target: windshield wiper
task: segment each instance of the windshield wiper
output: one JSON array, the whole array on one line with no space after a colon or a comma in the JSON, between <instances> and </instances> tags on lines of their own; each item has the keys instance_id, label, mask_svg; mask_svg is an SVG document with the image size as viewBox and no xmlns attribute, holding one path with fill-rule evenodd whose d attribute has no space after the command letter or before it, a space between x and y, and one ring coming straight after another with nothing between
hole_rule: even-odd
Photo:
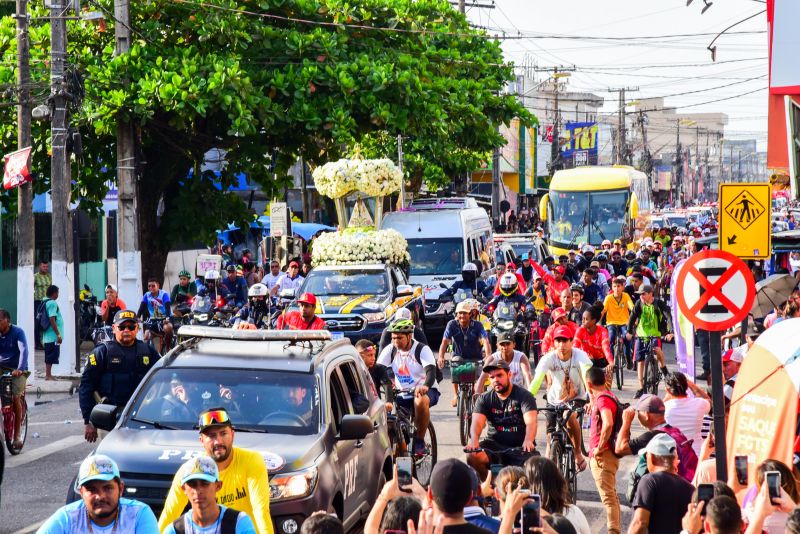
<instances>
[{"instance_id":1,"label":"windshield wiper","mask_svg":"<svg viewBox=\"0 0 800 534\"><path fill-rule=\"evenodd\" d=\"M602 239L604 240L608 239L606 237L600 228L598 223L595 221L593 221L593 225L594 229L596 229Z\"/></svg>"},{"instance_id":2,"label":"windshield wiper","mask_svg":"<svg viewBox=\"0 0 800 534\"><path fill-rule=\"evenodd\" d=\"M133 421L148 424L152 426L157 429L180 430L176 427L170 426L157 421L152 421L139 418L135 417L131 417L129 421Z\"/></svg>"},{"instance_id":3,"label":"windshield wiper","mask_svg":"<svg viewBox=\"0 0 800 534\"><path fill-rule=\"evenodd\" d=\"M235 430L238 432L248 432L265 434L269 433L269 431L265 429L249 427L244 427L236 425Z\"/></svg>"}]
</instances>

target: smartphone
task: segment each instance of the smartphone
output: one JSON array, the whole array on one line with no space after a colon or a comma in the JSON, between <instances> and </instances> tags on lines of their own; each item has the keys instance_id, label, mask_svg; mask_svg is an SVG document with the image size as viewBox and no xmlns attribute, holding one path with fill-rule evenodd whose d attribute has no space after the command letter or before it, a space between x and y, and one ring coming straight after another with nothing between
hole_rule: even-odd
<instances>
[{"instance_id":1,"label":"smartphone","mask_svg":"<svg viewBox=\"0 0 800 534\"><path fill-rule=\"evenodd\" d=\"M697 503L704 502L704 507L701 514L704 516L706 511L707 506L709 501L714 498L715 494L714 485L705 483L699 485L697 489Z\"/></svg>"},{"instance_id":2,"label":"smartphone","mask_svg":"<svg viewBox=\"0 0 800 534\"><path fill-rule=\"evenodd\" d=\"M530 528L539 527L541 526L540 510L541 506L540 496L537 494L531 494L530 500L527 500L523 506L521 513L521 523L520 527L522 532L528 532Z\"/></svg>"},{"instance_id":3,"label":"smartphone","mask_svg":"<svg viewBox=\"0 0 800 534\"><path fill-rule=\"evenodd\" d=\"M766 479L770 500L781 498L781 475L779 471L767 471L765 474L765 481Z\"/></svg>"},{"instance_id":4,"label":"smartphone","mask_svg":"<svg viewBox=\"0 0 800 534\"><path fill-rule=\"evenodd\" d=\"M735 470L738 483L742 485L747 485L748 479L748 465L747 456L743 455L736 455L735 458Z\"/></svg>"},{"instance_id":5,"label":"smartphone","mask_svg":"<svg viewBox=\"0 0 800 534\"><path fill-rule=\"evenodd\" d=\"M492 478L492 485L494 486L500 472L504 467L504 465L502 464L491 464L490 467Z\"/></svg>"},{"instance_id":6,"label":"smartphone","mask_svg":"<svg viewBox=\"0 0 800 534\"><path fill-rule=\"evenodd\" d=\"M398 482L398 486L401 491L410 491L410 487L412 483L412 459L409 457L398 457L396 460Z\"/></svg>"}]
</instances>

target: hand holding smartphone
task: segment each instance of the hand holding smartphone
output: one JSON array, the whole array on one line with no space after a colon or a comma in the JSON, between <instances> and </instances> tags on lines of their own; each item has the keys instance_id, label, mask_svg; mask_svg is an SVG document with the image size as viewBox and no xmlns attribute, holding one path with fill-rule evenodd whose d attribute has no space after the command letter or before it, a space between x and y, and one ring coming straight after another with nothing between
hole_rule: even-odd
<instances>
[{"instance_id":1,"label":"hand holding smartphone","mask_svg":"<svg viewBox=\"0 0 800 534\"><path fill-rule=\"evenodd\" d=\"M701 515L704 516L706 515L706 509L710 500L714 498L715 494L713 484L704 483L699 485L697 489L697 503L704 502L703 511L702 509Z\"/></svg>"},{"instance_id":2,"label":"hand holding smartphone","mask_svg":"<svg viewBox=\"0 0 800 534\"><path fill-rule=\"evenodd\" d=\"M765 474L765 480L767 484L768 492L770 499L773 503L781 498L781 473L778 471L767 471Z\"/></svg>"},{"instance_id":3,"label":"hand holding smartphone","mask_svg":"<svg viewBox=\"0 0 800 534\"><path fill-rule=\"evenodd\" d=\"M404 492L411 492L412 476L412 461L410 457L398 457L396 460L398 483L399 489Z\"/></svg>"},{"instance_id":4,"label":"hand holding smartphone","mask_svg":"<svg viewBox=\"0 0 800 534\"><path fill-rule=\"evenodd\" d=\"M747 456L741 455L736 455L735 458L735 469L737 480L740 485L746 486L748 481L748 465Z\"/></svg>"}]
</instances>

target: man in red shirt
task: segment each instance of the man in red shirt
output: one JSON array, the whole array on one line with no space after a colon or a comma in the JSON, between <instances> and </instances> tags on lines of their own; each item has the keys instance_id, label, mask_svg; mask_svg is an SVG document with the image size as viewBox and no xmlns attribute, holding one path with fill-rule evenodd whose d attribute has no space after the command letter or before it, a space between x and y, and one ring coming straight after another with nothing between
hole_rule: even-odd
<instances>
[{"instance_id":1,"label":"man in red shirt","mask_svg":"<svg viewBox=\"0 0 800 534\"><path fill-rule=\"evenodd\" d=\"M559 307L554 309L551 314L551 324L547 329L542 340L541 349L541 353L545 354L555 348L554 339L554 333L556 328L560 326L568 326L571 330L571 338L574 338L576 331L577 333L578 326L573 322L568 320L567 313L563 308Z\"/></svg>"},{"instance_id":2,"label":"man in red shirt","mask_svg":"<svg viewBox=\"0 0 800 534\"><path fill-rule=\"evenodd\" d=\"M586 371L585 380L591 396L591 419L589 443L590 468L607 515L607 533L612 534L620 534L621 530L619 499L616 490L616 476L619 466L619 460L614 451L616 438L613 434L615 418L620 407L617 399L606 385L606 375L603 369L592 367Z\"/></svg>"},{"instance_id":3,"label":"man in red shirt","mask_svg":"<svg viewBox=\"0 0 800 534\"><path fill-rule=\"evenodd\" d=\"M323 330L326 326L325 321L315 315L316 302L316 297L311 293L304 293L296 300L301 307L300 311L295 310L283 313L277 320L276 329L281 330Z\"/></svg>"},{"instance_id":4,"label":"man in red shirt","mask_svg":"<svg viewBox=\"0 0 800 534\"><path fill-rule=\"evenodd\" d=\"M550 306L562 306L561 293L566 289L570 289L570 284L564 277L566 270L562 264L554 268L551 274L548 272L536 262L530 262L536 272L541 275L546 285L547 293L547 301Z\"/></svg>"}]
</instances>

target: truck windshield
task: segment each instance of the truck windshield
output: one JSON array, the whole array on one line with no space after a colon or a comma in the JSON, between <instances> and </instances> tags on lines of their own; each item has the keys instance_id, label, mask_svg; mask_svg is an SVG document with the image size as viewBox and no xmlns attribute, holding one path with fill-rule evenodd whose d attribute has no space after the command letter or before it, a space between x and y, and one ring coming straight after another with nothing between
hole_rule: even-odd
<instances>
[{"instance_id":1,"label":"truck windshield","mask_svg":"<svg viewBox=\"0 0 800 534\"><path fill-rule=\"evenodd\" d=\"M416 276L454 274L460 273L464 263L463 254L463 241L458 238L420 238L416 239L408 239L408 244L410 255L410 276Z\"/></svg>"},{"instance_id":2,"label":"truck windshield","mask_svg":"<svg viewBox=\"0 0 800 534\"><path fill-rule=\"evenodd\" d=\"M612 240L623 237L623 228L629 195L627 189L618 191L588 192L551 192L552 214L550 222L550 239L556 245L566 248L573 247L582 242L598 246L605 239Z\"/></svg>"},{"instance_id":3,"label":"truck windshield","mask_svg":"<svg viewBox=\"0 0 800 534\"><path fill-rule=\"evenodd\" d=\"M308 435L317 433L319 428L319 393L315 375L265 370L239 369L205 369L179 368L175 369L160 369L153 374L139 393L128 419L128 426L136 429L145 423L156 428L165 427L186 430L196 429L200 412L211 408L222 407L226 410L237 431L263 432L283 434Z\"/></svg>"},{"instance_id":4,"label":"truck windshield","mask_svg":"<svg viewBox=\"0 0 800 534\"><path fill-rule=\"evenodd\" d=\"M310 272L306 279L302 288L298 294L309 292L317 296L336 295L369 295L384 294L388 292L388 284L385 271L365 270L351 270L347 269L337 270L315 270Z\"/></svg>"}]
</instances>

